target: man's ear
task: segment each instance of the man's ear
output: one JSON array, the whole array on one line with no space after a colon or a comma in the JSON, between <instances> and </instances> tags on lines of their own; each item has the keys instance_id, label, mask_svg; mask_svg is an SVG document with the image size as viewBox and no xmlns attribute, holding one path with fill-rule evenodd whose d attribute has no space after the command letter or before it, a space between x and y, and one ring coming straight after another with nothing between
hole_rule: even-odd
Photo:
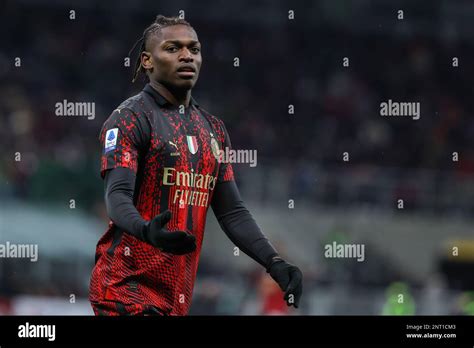
<instances>
[{"instance_id":1,"label":"man's ear","mask_svg":"<svg viewBox=\"0 0 474 348\"><path fill-rule=\"evenodd\" d=\"M143 51L141 54L141 63L143 68L147 71L149 71L153 69L153 59L151 53L146 51Z\"/></svg>"}]
</instances>

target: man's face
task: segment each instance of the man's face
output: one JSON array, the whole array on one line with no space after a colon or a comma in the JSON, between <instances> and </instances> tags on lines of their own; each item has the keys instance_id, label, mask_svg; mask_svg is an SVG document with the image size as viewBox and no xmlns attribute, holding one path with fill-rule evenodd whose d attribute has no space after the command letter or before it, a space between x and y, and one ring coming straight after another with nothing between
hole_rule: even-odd
<instances>
[{"instance_id":1,"label":"man's face","mask_svg":"<svg viewBox=\"0 0 474 348\"><path fill-rule=\"evenodd\" d=\"M191 27L184 25L175 25L163 28L157 35L153 35L147 48L149 53L142 53L142 64L149 72L150 80L154 80L162 84L169 89L187 90L192 89L197 81L202 61L201 52L201 47L196 33Z\"/></svg>"}]
</instances>

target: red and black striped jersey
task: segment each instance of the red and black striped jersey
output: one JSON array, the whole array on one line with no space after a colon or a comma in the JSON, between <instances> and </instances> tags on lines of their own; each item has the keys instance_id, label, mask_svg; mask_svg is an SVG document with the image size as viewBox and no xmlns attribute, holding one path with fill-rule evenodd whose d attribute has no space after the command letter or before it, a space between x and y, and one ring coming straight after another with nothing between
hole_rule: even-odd
<instances>
[{"instance_id":1,"label":"red and black striped jersey","mask_svg":"<svg viewBox=\"0 0 474 348\"><path fill-rule=\"evenodd\" d=\"M207 210L210 205L216 184L234 179L232 165L218 160L220 151L231 146L228 134L222 121L204 110L192 99L189 108L174 106L147 84L142 92L124 101L105 121L100 134L100 142L102 147L101 174L103 178L106 171L119 167L129 168L137 175L133 201L142 218L148 221L168 209L173 213L167 228L171 231L183 230L196 236L196 251L180 256L163 252L127 233L110 221L108 228L98 243L96 251L96 263L92 273L90 288L90 299L92 303L103 304L117 302L130 314L141 312L147 306L154 306L166 315L186 315L189 310L205 227Z\"/></svg>"}]
</instances>

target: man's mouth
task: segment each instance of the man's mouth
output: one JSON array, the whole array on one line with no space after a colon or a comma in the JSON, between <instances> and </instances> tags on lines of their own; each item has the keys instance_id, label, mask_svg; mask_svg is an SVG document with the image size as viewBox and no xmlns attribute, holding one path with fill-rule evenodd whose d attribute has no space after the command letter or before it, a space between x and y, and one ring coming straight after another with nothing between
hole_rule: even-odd
<instances>
[{"instance_id":1,"label":"man's mouth","mask_svg":"<svg viewBox=\"0 0 474 348\"><path fill-rule=\"evenodd\" d=\"M195 72L195 68L190 66L184 66L186 67L181 67L176 70L179 72Z\"/></svg>"},{"instance_id":2,"label":"man's mouth","mask_svg":"<svg viewBox=\"0 0 474 348\"><path fill-rule=\"evenodd\" d=\"M196 72L195 68L192 66L183 66L177 69L177 73L180 77L187 78L191 78L195 76Z\"/></svg>"}]
</instances>

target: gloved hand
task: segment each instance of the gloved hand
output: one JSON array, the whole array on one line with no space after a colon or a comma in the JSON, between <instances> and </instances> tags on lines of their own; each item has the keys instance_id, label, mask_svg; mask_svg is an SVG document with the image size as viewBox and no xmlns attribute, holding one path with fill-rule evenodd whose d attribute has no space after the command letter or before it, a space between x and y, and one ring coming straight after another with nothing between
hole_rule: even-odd
<instances>
[{"instance_id":1,"label":"gloved hand","mask_svg":"<svg viewBox=\"0 0 474 348\"><path fill-rule=\"evenodd\" d=\"M166 211L158 215L154 218L145 226L144 237L145 242L146 242L161 250L161 251L177 255L181 255L193 252L196 248L196 241L195 236L192 235L183 231L170 231L164 226L171 220L171 212L167 209Z\"/></svg>"},{"instance_id":2,"label":"gloved hand","mask_svg":"<svg viewBox=\"0 0 474 348\"><path fill-rule=\"evenodd\" d=\"M267 271L276 282L277 282L284 293L284 299L287 303L288 307L292 305L296 308L298 308L300 300L302 293L302 277L303 279L302 273L299 268L293 265L288 263L279 257L274 257L273 260L267 270Z\"/></svg>"}]
</instances>

